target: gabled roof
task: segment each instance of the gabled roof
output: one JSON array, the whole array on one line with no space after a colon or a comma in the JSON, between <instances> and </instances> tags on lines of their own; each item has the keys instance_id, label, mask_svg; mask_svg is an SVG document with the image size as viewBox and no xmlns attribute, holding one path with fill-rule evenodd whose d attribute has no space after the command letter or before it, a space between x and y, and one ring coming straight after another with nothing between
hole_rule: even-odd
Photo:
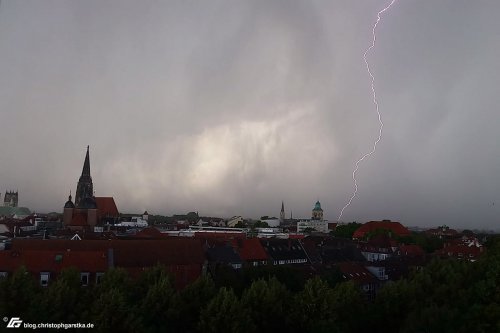
<instances>
[{"instance_id":1,"label":"gabled roof","mask_svg":"<svg viewBox=\"0 0 500 333\"><path fill-rule=\"evenodd\" d=\"M343 275L344 279L353 281L357 284L362 285L372 283L378 283L378 279L372 274L363 266L357 263L351 262L344 262L336 264L339 268Z\"/></svg>"},{"instance_id":2,"label":"gabled roof","mask_svg":"<svg viewBox=\"0 0 500 333\"><path fill-rule=\"evenodd\" d=\"M232 241L233 246L236 248L242 260L247 261L263 261L268 260L268 256L258 238L250 238L248 239L236 239Z\"/></svg>"},{"instance_id":3,"label":"gabled roof","mask_svg":"<svg viewBox=\"0 0 500 333\"><path fill-rule=\"evenodd\" d=\"M259 239L262 245L267 253L271 259L275 260L307 260L307 256L301 245L299 240L295 239L278 239L269 238L265 239Z\"/></svg>"},{"instance_id":4,"label":"gabled roof","mask_svg":"<svg viewBox=\"0 0 500 333\"><path fill-rule=\"evenodd\" d=\"M464 245L464 244L457 245L456 243L452 245L446 246L440 250L436 251L436 254L446 257L446 256L451 257L467 259L471 260L476 258L480 256L484 251L482 245L481 247Z\"/></svg>"},{"instance_id":5,"label":"gabled roof","mask_svg":"<svg viewBox=\"0 0 500 333\"><path fill-rule=\"evenodd\" d=\"M23 251L8 250L4 251L0 251L0 271L14 272L22 266L26 267L28 271L37 273L44 271L59 273L63 268L74 267L83 272L103 272L108 268L107 261L106 251L91 251L87 250L83 251L39 250L31 250Z\"/></svg>"},{"instance_id":6,"label":"gabled roof","mask_svg":"<svg viewBox=\"0 0 500 333\"><path fill-rule=\"evenodd\" d=\"M425 252L420 246L416 245L400 245L399 248L400 254L403 256L408 256L413 257L424 256L425 254Z\"/></svg>"},{"instance_id":7,"label":"gabled roof","mask_svg":"<svg viewBox=\"0 0 500 333\"><path fill-rule=\"evenodd\" d=\"M106 217L118 217L119 213L115 202L113 197L95 197L95 201L98 209L99 218Z\"/></svg>"},{"instance_id":8,"label":"gabled roof","mask_svg":"<svg viewBox=\"0 0 500 333\"><path fill-rule=\"evenodd\" d=\"M115 266L128 267L146 267L153 266L159 263L166 265L176 265L203 264L205 260L202 244L200 240L196 239L182 237L178 238L171 237L159 240L122 240L118 239L106 240L87 240L75 241L63 239L43 240L25 239L12 239L12 250L22 251L31 250L84 251L106 251L113 248Z\"/></svg>"},{"instance_id":9,"label":"gabled roof","mask_svg":"<svg viewBox=\"0 0 500 333\"><path fill-rule=\"evenodd\" d=\"M374 231L378 229L383 229L388 230L392 232L398 236L406 236L411 234L411 232L399 222L395 222L388 220L381 221L371 221L364 224L353 233L353 239L359 239L364 237L368 233Z\"/></svg>"},{"instance_id":10,"label":"gabled roof","mask_svg":"<svg viewBox=\"0 0 500 333\"><path fill-rule=\"evenodd\" d=\"M208 248L206 251L209 262L229 264L241 264L242 262L241 258L235 251L233 247L229 245L215 245L215 246Z\"/></svg>"},{"instance_id":11,"label":"gabled roof","mask_svg":"<svg viewBox=\"0 0 500 333\"><path fill-rule=\"evenodd\" d=\"M365 259L356 244L351 240L326 236L307 236L302 242L306 251L313 262L316 251L320 255L323 263L328 264L347 261L364 261ZM315 249L311 249L314 245Z\"/></svg>"}]
</instances>

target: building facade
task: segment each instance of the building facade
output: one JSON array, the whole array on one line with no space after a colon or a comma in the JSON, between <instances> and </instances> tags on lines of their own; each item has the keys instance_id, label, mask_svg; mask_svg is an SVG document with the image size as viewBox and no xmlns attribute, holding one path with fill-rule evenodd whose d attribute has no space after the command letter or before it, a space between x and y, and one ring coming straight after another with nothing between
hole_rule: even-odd
<instances>
[{"instance_id":1,"label":"building facade","mask_svg":"<svg viewBox=\"0 0 500 333\"><path fill-rule=\"evenodd\" d=\"M18 207L18 191L14 192L15 191L6 191L4 198L4 206L7 207Z\"/></svg>"}]
</instances>

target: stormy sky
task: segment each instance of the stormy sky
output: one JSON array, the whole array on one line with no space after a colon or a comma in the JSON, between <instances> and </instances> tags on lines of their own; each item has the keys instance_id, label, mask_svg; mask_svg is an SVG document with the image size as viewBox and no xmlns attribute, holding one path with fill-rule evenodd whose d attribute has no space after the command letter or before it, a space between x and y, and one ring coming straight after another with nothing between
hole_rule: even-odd
<instances>
[{"instance_id":1,"label":"stormy sky","mask_svg":"<svg viewBox=\"0 0 500 333\"><path fill-rule=\"evenodd\" d=\"M86 146L90 145L91 170L96 196L113 196L121 212L143 212L168 215L196 211L203 215L259 217L263 215L278 216L282 199L288 216L309 217L315 201L320 200L327 219L335 221L354 189L351 175L355 161L370 150L378 133L378 123L362 53L371 43L371 30L377 14L389 1L378 0L174 1L2 1L0 6L0 192L19 189L19 204L40 212L61 211L70 189L74 194L83 163ZM359 192L341 220L363 222L373 219L393 219L411 226L447 225L459 228L500 229L500 65L500 2L495 0L398 0L379 24L377 44L368 57L374 76L385 131L375 154L361 164L358 174Z\"/></svg>"}]
</instances>

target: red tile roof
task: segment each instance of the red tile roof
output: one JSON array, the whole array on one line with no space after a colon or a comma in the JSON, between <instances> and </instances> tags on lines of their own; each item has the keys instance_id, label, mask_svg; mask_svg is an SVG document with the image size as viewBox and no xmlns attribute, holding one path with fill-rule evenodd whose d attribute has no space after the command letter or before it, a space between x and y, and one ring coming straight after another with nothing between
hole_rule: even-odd
<instances>
[{"instance_id":1,"label":"red tile roof","mask_svg":"<svg viewBox=\"0 0 500 333\"><path fill-rule=\"evenodd\" d=\"M120 240L116 239L108 240L64 240L60 239L54 240L16 239L12 240L12 252L22 253L27 252L33 253L33 259L26 264L28 270L33 271L30 267L38 267L36 253L44 252L59 253L68 253L81 252L83 257L91 263L97 260L91 253L105 253L108 257L112 252L114 266L126 269L133 277L148 268L160 264L165 265L168 271L174 275L177 288L181 288L195 281L201 274L206 260L201 240L181 237L183 238L169 238L158 240ZM87 267L84 261L76 262L83 267ZM0 268L4 260L0 256ZM8 251L0 251L1 254Z\"/></svg>"},{"instance_id":2,"label":"red tile roof","mask_svg":"<svg viewBox=\"0 0 500 333\"><path fill-rule=\"evenodd\" d=\"M243 232L195 232L195 238L200 238L207 239L205 238L225 239L241 239L246 238L246 234Z\"/></svg>"},{"instance_id":3,"label":"red tile roof","mask_svg":"<svg viewBox=\"0 0 500 333\"><path fill-rule=\"evenodd\" d=\"M0 251L0 271L14 272L22 266L26 267L28 271L38 273L44 271L59 273L63 268L74 267L83 272L103 272L107 270L107 255L106 251L71 251L49 250L31 250L23 251L8 250L4 251Z\"/></svg>"},{"instance_id":4,"label":"red tile roof","mask_svg":"<svg viewBox=\"0 0 500 333\"><path fill-rule=\"evenodd\" d=\"M462 259L474 260L480 256L484 251L484 247L480 246L456 245L449 245L435 252L437 254L444 257L452 257Z\"/></svg>"},{"instance_id":5,"label":"red tile roof","mask_svg":"<svg viewBox=\"0 0 500 333\"><path fill-rule=\"evenodd\" d=\"M103 217L119 217L119 213L113 197L95 197L96 204L98 209L98 217L99 219Z\"/></svg>"},{"instance_id":6,"label":"red tile roof","mask_svg":"<svg viewBox=\"0 0 500 333\"><path fill-rule=\"evenodd\" d=\"M233 245L237 250L242 260L247 261L263 261L268 260L268 256L258 238L250 238L248 239L237 239L233 240Z\"/></svg>"},{"instance_id":7,"label":"red tile roof","mask_svg":"<svg viewBox=\"0 0 500 333\"><path fill-rule=\"evenodd\" d=\"M411 234L411 232L399 222L395 222L388 220L384 220L382 221L371 221L364 224L353 233L353 238L358 239L362 238L368 233L378 229L383 229L388 230L392 232L398 236L406 236Z\"/></svg>"},{"instance_id":8,"label":"red tile roof","mask_svg":"<svg viewBox=\"0 0 500 333\"><path fill-rule=\"evenodd\" d=\"M115 266L124 266L132 264L144 267L160 262L166 265L174 264L203 263L205 259L201 241L196 239L181 237L177 238L171 237L160 240L122 240L118 239L106 240L77 240L55 239L51 240L19 239L13 239L12 244L12 250L22 251L31 250L51 250L64 251L69 249L71 251L106 251L111 248L114 249Z\"/></svg>"},{"instance_id":9,"label":"red tile roof","mask_svg":"<svg viewBox=\"0 0 500 333\"><path fill-rule=\"evenodd\" d=\"M420 256L424 256L425 254L424 250L419 246L417 245L401 245L400 247L399 245L399 250L401 254L401 255L405 256L416 257Z\"/></svg>"}]
</instances>

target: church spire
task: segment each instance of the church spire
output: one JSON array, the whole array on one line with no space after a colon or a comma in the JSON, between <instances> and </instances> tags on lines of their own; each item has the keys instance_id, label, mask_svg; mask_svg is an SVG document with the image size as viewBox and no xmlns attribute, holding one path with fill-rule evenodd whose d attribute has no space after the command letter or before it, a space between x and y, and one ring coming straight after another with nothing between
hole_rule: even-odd
<instances>
[{"instance_id":1,"label":"church spire","mask_svg":"<svg viewBox=\"0 0 500 333\"><path fill-rule=\"evenodd\" d=\"M89 146L88 144L86 155L82 172L82 176L85 176L90 177L90 169L89 152Z\"/></svg>"},{"instance_id":2,"label":"church spire","mask_svg":"<svg viewBox=\"0 0 500 333\"><path fill-rule=\"evenodd\" d=\"M280 222L282 225L285 221L285 216L284 203L282 200L282 204L280 214Z\"/></svg>"},{"instance_id":3,"label":"church spire","mask_svg":"<svg viewBox=\"0 0 500 333\"><path fill-rule=\"evenodd\" d=\"M87 150L85 159L81 175L78 182L75 197L75 204L77 208L82 208L83 200L88 197L92 198L94 194L93 190L93 186L92 179L90 173L89 145L87 146Z\"/></svg>"}]
</instances>

